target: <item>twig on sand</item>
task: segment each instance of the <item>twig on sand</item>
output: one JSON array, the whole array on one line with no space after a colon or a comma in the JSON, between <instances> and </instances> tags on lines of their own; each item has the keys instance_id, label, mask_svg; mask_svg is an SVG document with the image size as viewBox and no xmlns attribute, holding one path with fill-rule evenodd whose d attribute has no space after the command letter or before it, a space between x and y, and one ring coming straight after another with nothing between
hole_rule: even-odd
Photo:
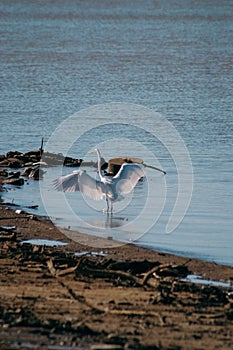
<instances>
[{"instance_id":1,"label":"twig on sand","mask_svg":"<svg viewBox=\"0 0 233 350\"><path fill-rule=\"evenodd\" d=\"M64 270L57 270L54 266L52 258L47 261L47 266L49 270L52 275L52 276L56 277L65 276L72 273L76 271L80 264L80 262L74 266L72 267L70 267Z\"/></svg>"},{"instance_id":2,"label":"twig on sand","mask_svg":"<svg viewBox=\"0 0 233 350\"><path fill-rule=\"evenodd\" d=\"M142 280L139 278L127 272L118 270L99 269L88 268L88 272L91 273L92 273L96 276L101 277L113 277L117 276L118 277L122 277L126 279L130 280L136 283L137 285L142 286Z\"/></svg>"},{"instance_id":3,"label":"twig on sand","mask_svg":"<svg viewBox=\"0 0 233 350\"><path fill-rule=\"evenodd\" d=\"M57 272L54 266L53 261L54 260L51 259L47 260L47 266L50 272L53 277L57 277Z\"/></svg>"},{"instance_id":4,"label":"twig on sand","mask_svg":"<svg viewBox=\"0 0 233 350\"><path fill-rule=\"evenodd\" d=\"M163 269L167 268L171 268L172 266L169 264L164 264L162 265L156 266L149 270L149 271L145 273L142 281L142 285L145 285L148 281L150 279L151 275L154 275L154 279L155 278L159 279L160 278L157 274L157 272Z\"/></svg>"},{"instance_id":5,"label":"twig on sand","mask_svg":"<svg viewBox=\"0 0 233 350\"><path fill-rule=\"evenodd\" d=\"M106 312L113 315L133 316L137 316L144 317L142 316L151 317L157 317L158 321L159 321L159 325L162 326L164 325L164 322L161 316L158 312L149 311L139 310L113 310L105 309Z\"/></svg>"},{"instance_id":6,"label":"twig on sand","mask_svg":"<svg viewBox=\"0 0 233 350\"><path fill-rule=\"evenodd\" d=\"M59 274L54 266L52 258L47 261L47 266L52 276L56 278L59 284L68 291L71 297L75 300L84 304L93 310L97 313L104 313L105 311L98 308L87 302L84 296L76 294L71 287L67 285L62 281L61 281L59 277L64 276L64 273L63 275ZM72 272L76 270L80 264L80 260L79 263L74 267ZM67 269L63 271L71 270L71 268Z\"/></svg>"}]
</instances>

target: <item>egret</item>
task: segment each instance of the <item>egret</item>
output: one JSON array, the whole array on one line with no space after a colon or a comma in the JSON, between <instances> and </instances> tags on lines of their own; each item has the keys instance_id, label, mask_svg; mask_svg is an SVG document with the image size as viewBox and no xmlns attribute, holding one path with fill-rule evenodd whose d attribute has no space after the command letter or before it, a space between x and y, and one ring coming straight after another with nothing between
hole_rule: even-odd
<instances>
[{"instance_id":1,"label":"egret","mask_svg":"<svg viewBox=\"0 0 233 350\"><path fill-rule=\"evenodd\" d=\"M98 166L99 180L95 179L88 174L85 170L80 170L74 171L70 174L60 177L53 181L53 188L58 191L68 192L72 192L79 191L85 195L95 200L100 200L105 198L107 203L106 213L113 212L113 203L123 199L123 195L128 194L132 191L140 179L146 174L144 166L140 164L132 163L124 163L121 167L117 174L111 178L104 177L102 173L101 166L101 157L99 149L95 149L90 153L97 153L98 163L97 161Z\"/></svg>"}]
</instances>

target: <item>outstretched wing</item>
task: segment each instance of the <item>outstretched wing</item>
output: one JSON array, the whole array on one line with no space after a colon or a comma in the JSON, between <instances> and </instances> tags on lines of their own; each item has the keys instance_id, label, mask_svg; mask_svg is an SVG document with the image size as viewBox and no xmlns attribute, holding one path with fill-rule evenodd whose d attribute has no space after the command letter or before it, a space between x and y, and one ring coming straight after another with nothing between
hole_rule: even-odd
<instances>
[{"instance_id":1,"label":"outstretched wing","mask_svg":"<svg viewBox=\"0 0 233 350\"><path fill-rule=\"evenodd\" d=\"M72 173L58 178L53 181L53 189L57 190L58 191L71 192L80 191L78 179L80 175L80 173L79 171L75 171Z\"/></svg>"},{"instance_id":2,"label":"outstretched wing","mask_svg":"<svg viewBox=\"0 0 233 350\"><path fill-rule=\"evenodd\" d=\"M133 164L124 163L121 167L118 173L113 178L114 182L116 182L116 188L119 195L122 194L127 194L131 192L136 185L140 178L141 178L146 175L145 169L143 165L133 163Z\"/></svg>"},{"instance_id":3,"label":"outstretched wing","mask_svg":"<svg viewBox=\"0 0 233 350\"><path fill-rule=\"evenodd\" d=\"M58 191L71 192L79 191L83 193L85 195L95 200L101 200L104 196L105 195L104 186L100 181L96 180L90 176L84 171L82 170L78 170L80 171L75 171L72 173L61 177L53 181L53 188Z\"/></svg>"}]
</instances>

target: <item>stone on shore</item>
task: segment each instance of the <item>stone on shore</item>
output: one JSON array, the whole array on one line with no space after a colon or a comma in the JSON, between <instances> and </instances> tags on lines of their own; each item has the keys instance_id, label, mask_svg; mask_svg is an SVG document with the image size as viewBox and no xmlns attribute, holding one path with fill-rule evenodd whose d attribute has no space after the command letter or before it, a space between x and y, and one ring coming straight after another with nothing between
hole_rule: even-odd
<instances>
[{"instance_id":1,"label":"stone on shore","mask_svg":"<svg viewBox=\"0 0 233 350\"><path fill-rule=\"evenodd\" d=\"M0 178L3 177L8 177L8 171L7 171L4 169L0 169Z\"/></svg>"},{"instance_id":2,"label":"stone on shore","mask_svg":"<svg viewBox=\"0 0 233 350\"><path fill-rule=\"evenodd\" d=\"M13 185L20 186L24 185L24 179L22 178L13 177L5 179L1 182L4 184L8 184Z\"/></svg>"},{"instance_id":3,"label":"stone on shore","mask_svg":"<svg viewBox=\"0 0 233 350\"><path fill-rule=\"evenodd\" d=\"M40 163L40 161L43 165L46 161L46 166L53 166L62 165L66 166L77 167L81 165L83 159L78 159L70 157L65 157L62 153L54 154L56 153L45 152L41 149L37 150L34 150L23 153L18 151L10 151L5 154L7 155L1 154L0 157L0 167L6 167L18 169L18 168L22 168L26 166L30 166L34 163Z\"/></svg>"},{"instance_id":4,"label":"stone on shore","mask_svg":"<svg viewBox=\"0 0 233 350\"><path fill-rule=\"evenodd\" d=\"M24 168L24 170L21 175L25 177L27 177L31 179L38 180L42 179L45 172L46 171L44 171L38 166L34 168L30 167L28 167Z\"/></svg>"},{"instance_id":5,"label":"stone on shore","mask_svg":"<svg viewBox=\"0 0 233 350\"><path fill-rule=\"evenodd\" d=\"M20 160L16 158L8 158L0 162L0 167L7 167L17 169L22 167L23 162Z\"/></svg>"}]
</instances>

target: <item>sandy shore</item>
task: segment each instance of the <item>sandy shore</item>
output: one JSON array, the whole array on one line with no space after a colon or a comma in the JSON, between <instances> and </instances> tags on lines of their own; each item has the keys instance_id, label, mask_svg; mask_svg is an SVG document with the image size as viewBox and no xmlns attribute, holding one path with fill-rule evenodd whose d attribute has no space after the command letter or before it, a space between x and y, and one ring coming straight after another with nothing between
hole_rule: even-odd
<instances>
[{"instance_id":1,"label":"sandy shore","mask_svg":"<svg viewBox=\"0 0 233 350\"><path fill-rule=\"evenodd\" d=\"M152 251L132 245L99 249L88 247L85 235L80 235L79 243L70 240L48 220L22 212L18 214L2 205L0 209L0 226L15 226L14 231L6 231L2 227L0 237L1 254L0 323L0 349L26 349L30 348L45 349L204 349L233 349L233 296L230 289L185 282L180 281L189 274L196 274L208 279L233 283L233 268L216 264ZM35 238L59 240L69 244L61 247L51 247L26 244L21 244L22 240ZM74 252L95 251L95 254L74 255Z\"/></svg>"}]
</instances>

